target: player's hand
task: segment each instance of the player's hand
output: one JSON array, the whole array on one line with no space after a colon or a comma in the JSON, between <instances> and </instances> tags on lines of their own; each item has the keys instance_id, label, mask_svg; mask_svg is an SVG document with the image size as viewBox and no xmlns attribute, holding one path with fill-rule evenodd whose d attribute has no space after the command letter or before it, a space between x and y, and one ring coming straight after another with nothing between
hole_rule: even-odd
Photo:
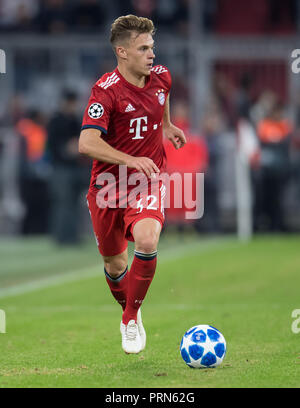
<instances>
[{"instance_id":1,"label":"player's hand","mask_svg":"<svg viewBox=\"0 0 300 408\"><path fill-rule=\"evenodd\" d=\"M155 174L160 172L159 168L157 167L153 160L147 157L133 157L131 156L127 161L126 165L130 168L133 168L145 174L147 177L151 178Z\"/></svg>"},{"instance_id":2,"label":"player's hand","mask_svg":"<svg viewBox=\"0 0 300 408\"><path fill-rule=\"evenodd\" d=\"M177 127L171 124L169 125L170 126L164 127L164 134L167 139L170 140L175 148L178 149L182 147L186 144L186 138L183 131Z\"/></svg>"}]
</instances>

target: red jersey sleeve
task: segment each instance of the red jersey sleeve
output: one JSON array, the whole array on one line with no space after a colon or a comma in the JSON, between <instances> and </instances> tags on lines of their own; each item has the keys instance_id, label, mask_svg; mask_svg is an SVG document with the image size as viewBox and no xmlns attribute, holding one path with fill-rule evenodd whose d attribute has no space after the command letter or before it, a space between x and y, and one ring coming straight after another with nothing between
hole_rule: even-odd
<instances>
[{"instance_id":1,"label":"red jersey sleeve","mask_svg":"<svg viewBox=\"0 0 300 408\"><path fill-rule=\"evenodd\" d=\"M107 131L110 119L111 114L113 110L113 101L112 97L109 92L101 88L96 84L92 89L91 95L88 103L84 112L81 130L90 128L94 128L99 130L107 135Z\"/></svg>"}]
</instances>

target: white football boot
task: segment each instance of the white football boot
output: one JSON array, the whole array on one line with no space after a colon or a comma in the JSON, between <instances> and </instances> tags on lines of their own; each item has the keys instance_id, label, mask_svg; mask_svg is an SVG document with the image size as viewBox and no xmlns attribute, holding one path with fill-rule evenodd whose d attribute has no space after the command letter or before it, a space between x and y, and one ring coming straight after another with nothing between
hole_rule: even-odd
<instances>
[{"instance_id":1,"label":"white football boot","mask_svg":"<svg viewBox=\"0 0 300 408\"><path fill-rule=\"evenodd\" d=\"M146 334L145 330L143 326L141 314L141 309L139 308L137 315L137 324L139 332L141 339L142 346L141 350L144 350L146 346Z\"/></svg>"},{"instance_id":2,"label":"white football boot","mask_svg":"<svg viewBox=\"0 0 300 408\"><path fill-rule=\"evenodd\" d=\"M141 337L139 333L138 326L135 322L134 320L130 320L127 325L123 324L122 320L120 326L120 330L122 337L122 347L126 354L135 354L139 353L142 349L142 344Z\"/></svg>"}]
</instances>

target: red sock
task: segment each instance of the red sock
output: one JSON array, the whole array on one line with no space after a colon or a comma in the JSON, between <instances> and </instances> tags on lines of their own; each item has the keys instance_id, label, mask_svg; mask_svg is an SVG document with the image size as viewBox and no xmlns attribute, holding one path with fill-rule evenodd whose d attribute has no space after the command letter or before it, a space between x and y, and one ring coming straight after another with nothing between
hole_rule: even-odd
<instances>
[{"instance_id":1,"label":"red sock","mask_svg":"<svg viewBox=\"0 0 300 408\"><path fill-rule=\"evenodd\" d=\"M133 260L129 274L128 281L128 288L127 295L126 306L122 319L124 324L128 324L128 322L132 319L136 321L138 309L139 309L144 299L154 276L155 271L156 267L157 257L157 251L150 254L147 254L135 251L135 255Z\"/></svg>"},{"instance_id":2,"label":"red sock","mask_svg":"<svg viewBox=\"0 0 300 408\"><path fill-rule=\"evenodd\" d=\"M112 294L117 301L122 307L123 311L125 310L126 304L127 287L128 277L128 267L126 267L125 271L117 278L112 278L107 272L105 268L104 269L106 280L110 288Z\"/></svg>"}]
</instances>

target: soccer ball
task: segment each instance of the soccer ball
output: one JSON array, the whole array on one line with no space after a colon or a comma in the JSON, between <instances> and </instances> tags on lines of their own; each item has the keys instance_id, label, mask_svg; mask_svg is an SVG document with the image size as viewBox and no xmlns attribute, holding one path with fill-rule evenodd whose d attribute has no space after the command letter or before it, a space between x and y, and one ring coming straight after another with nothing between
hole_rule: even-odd
<instances>
[{"instance_id":1,"label":"soccer ball","mask_svg":"<svg viewBox=\"0 0 300 408\"><path fill-rule=\"evenodd\" d=\"M220 331L209 325L198 325L189 329L184 335L181 341L180 348L180 352L183 359L188 366L192 368L202 368L215 367L221 364L226 354L226 342L224 337Z\"/></svg>"}]
</instances>

